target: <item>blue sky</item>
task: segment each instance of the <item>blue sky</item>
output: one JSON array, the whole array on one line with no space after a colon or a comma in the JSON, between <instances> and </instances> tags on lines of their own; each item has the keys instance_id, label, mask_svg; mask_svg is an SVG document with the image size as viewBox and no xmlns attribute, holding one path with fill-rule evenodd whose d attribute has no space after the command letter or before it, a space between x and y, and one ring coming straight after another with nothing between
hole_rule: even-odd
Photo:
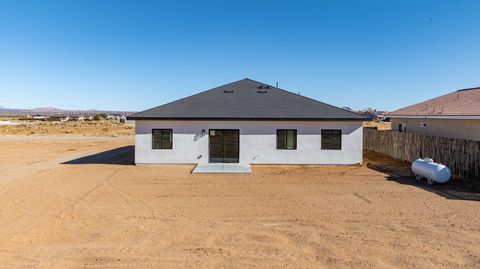
<instances>
[{"instance_id":1,"label":"blue sky","mask_svg":"<svg viewBox=\"0 0 480 269\"><path fill-rule=\"evenodd\" d=\"M272 84L279 82L280 87L338 106L349 106L356 109L370 107L391 110L462 88L480 86L480 1L204 1L45 1L1 0L0 5L0 107L27 108L51 106L69 109L85 109L90 108L138 111L168 102L191 94L246 77Z\"/></svg>"}]
</instances>

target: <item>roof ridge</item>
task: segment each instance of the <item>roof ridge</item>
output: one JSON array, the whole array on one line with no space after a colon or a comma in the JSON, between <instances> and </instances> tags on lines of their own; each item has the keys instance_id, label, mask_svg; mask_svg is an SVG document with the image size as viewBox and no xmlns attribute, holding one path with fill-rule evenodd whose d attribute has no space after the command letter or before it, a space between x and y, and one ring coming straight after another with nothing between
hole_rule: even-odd
<instances>
[{"instance_id":1,"label":"roof ridge","mask_svg":"<svg viewBox=\"0 0 480 269\"><path fill-rule=\"evenodd\" d=\"M473 90L480 90L480 86L478 87L466 88L457 90L456 92L466 91Z\"/></svg>"},{"instance_id":2,"label":"roof ridge","mask_svg":"<svg viewBox=\"0 0 480 269\"><path fill-rule=\"evenodd\" d=\"M332 105L265 83L248 78L245 78L228 83L170 102L130 115L130 119L135 118L139 119L144 118L152 119L175 118L201 118L262 119L303 119L307 120L312 119L318 120L323 119L327 120L336 119L343 120L366 120L366 118L351 111ZM259 91L249 91L263 85L267 86L272 90L272 94L271 98L259 98L255 93ZM232 89L243 93L237 95L228 97L219 93L223 89ZM224 105L233 106L233 110Z\"/></svg>"}]
</instances>

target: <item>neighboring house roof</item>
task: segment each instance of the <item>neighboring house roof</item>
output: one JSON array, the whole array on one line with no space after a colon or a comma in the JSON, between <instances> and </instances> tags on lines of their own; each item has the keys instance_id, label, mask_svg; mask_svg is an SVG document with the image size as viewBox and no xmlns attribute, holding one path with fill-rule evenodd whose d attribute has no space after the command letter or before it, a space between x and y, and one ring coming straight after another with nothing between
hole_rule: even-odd
<instances>
[{"instance_id":1,"label":"neighboring house roof","mask_svg":"<svg viewBox=\"0 0 480 269\"><path fill-rule=\"evenodd\" d=\"M377 113L370 111L365 111L358 114L360 115L367 118L372 119L376 118L378 115Z\"/></svg>"},{"instance_id":2,"label":"neighboring house roof","mask_svg":"<svg viewBox=\"0 0 480 269\"><path fill-rule=\"evenodd\" d=\"M127 119L136 120L252 120L366 120L366 118L349 111L330 105L290 92L249 79L244 79L218 87L163 105L137 113L130 115Z\"/></svg>"},{"instance_id":3,"label":"neighboring house roof","mask_svg":"<svg viewBox=\"0 0 480 269\"><path fill-rule=\"evenodd\" d=\"M366 117L371 117L376 118L384 116L388 112L383 111L373 110L365 110L363 111L359 111L358 114L363 116Z\"/></svg>"},{"instance_id":4,"label":"neighboring house roof","mask_svg":"<svg viewBox=\"0 0 480 269\"><path fill-rule=\"evenodd\" d=\"M467 118L472 117L476 118L480 116L480 87L478 88L472 88L460 90L435 98L413 105L390 112L387 116L400 117L415 117L450 118L448 117Z\"/></svg>"}]
</instances>

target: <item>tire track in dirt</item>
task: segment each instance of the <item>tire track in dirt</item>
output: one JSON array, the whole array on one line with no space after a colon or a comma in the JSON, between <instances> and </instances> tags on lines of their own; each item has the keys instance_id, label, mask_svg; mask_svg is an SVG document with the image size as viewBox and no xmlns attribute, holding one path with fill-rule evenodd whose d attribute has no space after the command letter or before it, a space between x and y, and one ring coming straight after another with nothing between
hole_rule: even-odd
<instances>
[{"instance_id":1,"label":"tire track in dirt","mask_svg":"<svg viewBox=\"0 0 480 269\"><path fill-rule=\"evenodd\" d=\"M98 189L107 184L110 179L117 174L117 171L115 169L113 172L98 184L96 185L81 196L75 200L74 200L72 205L68 206L66 209L70 210L73 212L78 205L85 202L87 197L88 197L98 190Z\"/></svg>"},{"instance_id":2,"label":"tire track in dirt","mask_svg":"<svg viewBox=\"0 0 480 269\"><path fill-rule=\"evenodd\" d=\"M125 197L129 197L133 200L136 201L142 205L148 212L149 210L150 216L148 217L155 217L155 215L154 208L150 205L144 200L137 197L129 192L118 187L117 184L113 184L112 182L108 182L108 183L113 189L117 190L125 201L127 201L127 205L128 204L129 199Z\"/></svg>"}]
</instances>

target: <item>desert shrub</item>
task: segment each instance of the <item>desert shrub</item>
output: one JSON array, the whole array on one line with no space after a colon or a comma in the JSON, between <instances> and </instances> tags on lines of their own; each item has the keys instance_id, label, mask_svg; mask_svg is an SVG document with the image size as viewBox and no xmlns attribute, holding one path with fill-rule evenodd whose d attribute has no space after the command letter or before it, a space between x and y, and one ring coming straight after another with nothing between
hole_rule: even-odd
<instances>
[{"instance_id":1,"label":"desert shrub","mask_svg":"<svg viewBox=\"0 0 480 269\"><path fill-rule=\"evenodd\" d=\"M94 116L94 120L98 121L104 119L108 118L107 117L107 114L103 113L99 114L97 114Z\"/></svg>"}]
</instances>

